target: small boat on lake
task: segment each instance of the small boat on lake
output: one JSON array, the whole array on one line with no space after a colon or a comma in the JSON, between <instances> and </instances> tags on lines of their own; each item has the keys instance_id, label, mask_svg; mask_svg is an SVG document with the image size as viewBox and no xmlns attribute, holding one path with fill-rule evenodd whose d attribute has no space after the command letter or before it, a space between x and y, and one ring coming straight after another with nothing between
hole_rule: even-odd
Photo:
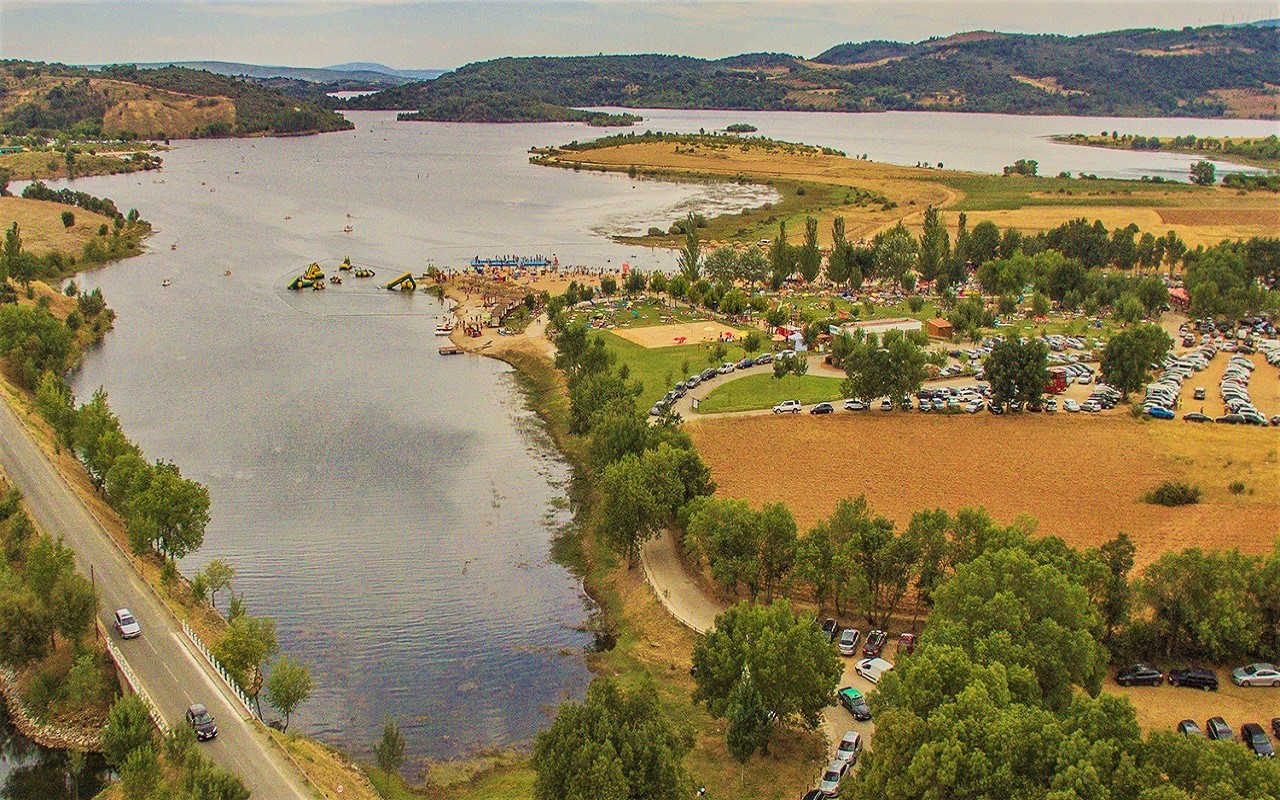
<instances>
[{"instance_id":1,"label":"small boat on lake","mask_svg":"<svg viewBox=\"0 0 1280 800\"><path fill-rule=\"evenodd\" d=\"M162 287L168 287L172 284L170 280L166 278L166 279L162 280Z\"/></svg>"},{"instance_id":2,"label":"small boat on lake","mask_svg":"<svg viewBox=\"0 0 1280 800\"><path fill-rule=\"evenodd\" d=\"M454 329L454 324L450 319L446 318L435 327L435 336L448 336Z\"/></svg>"}]
</instances>

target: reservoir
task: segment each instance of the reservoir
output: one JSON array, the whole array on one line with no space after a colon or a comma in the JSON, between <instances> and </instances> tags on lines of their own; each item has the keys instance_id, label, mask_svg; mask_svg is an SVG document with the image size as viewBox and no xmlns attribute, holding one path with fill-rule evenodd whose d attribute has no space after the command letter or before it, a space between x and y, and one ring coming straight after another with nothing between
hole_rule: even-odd
<instances>
[{"instance_id":1,"label":"reservoir","mask_svg":"<svg viewBox=\"0 0 1280 800\"><path fill-rule=\"evenodd\" d=\"M127 433L153 458L170 460L211 489L212 518L202 550L181 564L188 575L215 557L236 567L234 586L252 612L275 619L282 650L310 665L317 687L291 724L357 755L368 755L386 717L394 715L407 735L410 757L450 757L482 747L526 744L565 698L581 696L590 677L583 660L589 604L576 577L550 558L551 541L572 521L566 494L570 472L524 402L511 368L490 358L439 358L433 330L443 307L427 295L404 296L353 280L325 292L290 293L283 287L314 260L331 269L346 255L386 277L506 254L556 256L562 265L672 267L673 254L614 244L607 234L665 227L691 209L710 215L772 201L768 187L681 184L531 166L527 149L609 134L580 124L496 125L397 122L390 112L353 112L357 130L309 137L175 142L160 172L78 179L71 186L137 209L156 227L148 253L81 277L85 286L100 286L118 315L116 328L72 376L79 399L104 385ZM1268 135L1275 122L1071 119L920 113L857 115L744 112L644 111L638 130L694 131L750 121L766 136L838 148L879 160L994 171L1018 158L1038 158L1043 173L1088 171L1102 176L1185 175L1190 157L1069 147L1041 139L1048 134L1110 130L1148 134Z\"/></svg>"}]
</instances>

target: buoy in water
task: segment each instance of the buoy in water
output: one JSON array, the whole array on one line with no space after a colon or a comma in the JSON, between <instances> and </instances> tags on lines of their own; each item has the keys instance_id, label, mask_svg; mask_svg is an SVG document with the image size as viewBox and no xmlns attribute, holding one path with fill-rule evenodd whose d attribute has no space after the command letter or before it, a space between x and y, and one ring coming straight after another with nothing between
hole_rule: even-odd
<instances>
[{"instance_id":1,"label":"buoy in water","mask_svg":"<svg viewBox=\"0 0 1280 800\"><path fill-rule=\"evenodd\" d=\"M167 287L171 285L171 281L167 278L162 281L162 285L163 287Z\"/></svg>"}]
</instances>

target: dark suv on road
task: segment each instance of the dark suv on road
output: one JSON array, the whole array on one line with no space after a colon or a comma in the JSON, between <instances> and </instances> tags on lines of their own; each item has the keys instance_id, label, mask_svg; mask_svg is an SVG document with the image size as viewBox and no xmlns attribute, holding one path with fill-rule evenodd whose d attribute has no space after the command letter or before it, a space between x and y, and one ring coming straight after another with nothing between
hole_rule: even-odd
<instances>
[{"instance_id":1,"label":"dark suv on road","mask_svg":"<svg viewBox=\"0 0 1280 800\"><path fill-rule=\"evenodd\" d=\"M1169 683L1174 686L1196 688L1208 691L1218 689L1218 679L1215 673L1207 669L1191 667L1193 668L1173 670L1168 674Z\"/></svg>"}]
</instances>

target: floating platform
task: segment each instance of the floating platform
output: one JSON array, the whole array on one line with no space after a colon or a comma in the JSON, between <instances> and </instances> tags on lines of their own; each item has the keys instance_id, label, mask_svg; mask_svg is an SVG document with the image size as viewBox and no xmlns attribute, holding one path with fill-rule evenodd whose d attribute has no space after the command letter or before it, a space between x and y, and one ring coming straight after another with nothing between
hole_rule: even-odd
<instances>
[{"instance_id":1,"label":"floating platform","mask_svg":"<svg viewBox=\"0 0 1280 800\"><path fill-rule=\"evenodd\" d=\"M449 344L439 348L439 354L443 356L456 355L464 353L463 349L457 345Z\"/></svg>"}]
</instances>

